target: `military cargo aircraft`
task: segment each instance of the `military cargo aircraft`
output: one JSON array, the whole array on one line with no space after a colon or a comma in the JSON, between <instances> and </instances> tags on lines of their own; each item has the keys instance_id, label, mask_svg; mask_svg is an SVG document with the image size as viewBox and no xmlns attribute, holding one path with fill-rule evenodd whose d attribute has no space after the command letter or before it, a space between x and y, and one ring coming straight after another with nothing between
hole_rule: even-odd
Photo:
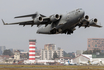
<instances>
[{"instance_id":1,"label":"military cargo aircraft","mask_svg":"<svg viewBox=\"0 0 104 70\"><path fill-rule=\"evenodd\" d=\"M21 16L14 17L16 18L31 17L32 17L32 20L22 21L24 22L9 23L5 23L2 19L3 24L6 25L10 25L17 24L25 26L26 25L31 25L31 27L34 25L38 25L36 26L40 28L37 30L37 33L42 34L72 34L74 30L77 30L75 29L78 25L79 29L80 27L84 27L86 28L91 26L95 27L99 27L99 28L103 26L97 24L97 20L98 21L95 17L95 19L90 19L89 21L89 17L87 14L85 17L85 11L83 9L79 8L80 9L77 9L73 11L69 12L66 14L54 14L48 17L47 17L44 15L40 14L37 12L34 14L27 15ZM45 25L43 26L39 27L40 25Z\"/></svg>"}]
</instances>

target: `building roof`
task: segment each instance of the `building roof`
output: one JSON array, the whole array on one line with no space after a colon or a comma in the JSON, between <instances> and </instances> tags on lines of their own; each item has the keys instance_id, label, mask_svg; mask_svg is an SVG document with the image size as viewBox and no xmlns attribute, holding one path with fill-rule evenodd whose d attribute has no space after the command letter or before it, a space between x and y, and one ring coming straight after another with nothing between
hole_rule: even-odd
<instances>
[{"instance_id":1,"label":"building roof","mask_svg":"<svg viewBox=\"0 0 104 70\"><path fill-rule=\"evenodd\" d=\"M10 58L12 56L6 55L0 55L1 58L6 59Z\"/></svg>"},{"instance_id":2,"label":"building roof","mask_svg":"<svg viewBox=\"0 0 104 70\"><path fill-rule=\"evenodd\" d=\"M15 50L17 51L13 51L16 52L21 52L19 50Z\"/></svg>"},{"instance_id":3,"label":"building roof","mask_svg":"<svg viewBox=\"0 0 104 70\"><path fill-rule=\"evenodd\" d=\"M61 57L59 58L66 59L72 59L69 57Z\"/></svg>"},{"instance_id":4,"label":"building roof","mask_svg":"<svg viewBox=\"0 0 104 70\"><path fill-rule=\"evenodd\" d=\"M92 55L90 54L80 54L80 55L74 58L73 59L77 58L81 56L82 56L88 59L92 59Z\"/></svg>"}]
</instances>

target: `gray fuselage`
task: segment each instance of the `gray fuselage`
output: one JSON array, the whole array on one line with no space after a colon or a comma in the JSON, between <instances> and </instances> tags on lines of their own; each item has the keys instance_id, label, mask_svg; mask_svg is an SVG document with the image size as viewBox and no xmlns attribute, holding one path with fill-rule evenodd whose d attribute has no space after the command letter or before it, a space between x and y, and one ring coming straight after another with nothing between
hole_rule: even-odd
<instances>
[{"instance_id":1,"label":"gray fuselage","mask_svg":"<svg viewBox=\"0 0 104 70\"><path fill-rule=\"evenodd\" d=\"M72 30L80 21L80 19L81 21L84 16L85 12L81 9L77 9L77 10L72 11L66 14L62 14L60 20L56 23L52 23L46 26L47 27L44 26L40 27L37 31L37 33L41 34L55 34L62 33L66 30ZM52 32L52 30L54 30L57 29L57 32L53 33ZM55 24L55 26L52 25Z\"/></svg>"}]
</instances>

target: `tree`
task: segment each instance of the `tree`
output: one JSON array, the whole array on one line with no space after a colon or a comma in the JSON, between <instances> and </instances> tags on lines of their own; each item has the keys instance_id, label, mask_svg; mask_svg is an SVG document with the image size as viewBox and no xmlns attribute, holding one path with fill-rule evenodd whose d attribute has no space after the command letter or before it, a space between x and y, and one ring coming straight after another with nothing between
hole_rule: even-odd
<instances>
[{"instance_id":1,"label":"tree","mask_svg":"<svg viewBox=\"0 0 104 70\"><path fill-rule=\"evenodd\" d=\"M53 54L53 59L58 58L58 56L56 52L56 50Z\"/></svg>"},{"instance_id":2,"label":"tree","mask_svg":"<svg viewBox=\"0 0 104 70\"><path fill-rule=\"evenodd\" d=\"M68 54L70 58L75 58L75 53L73 52L69 53Z\"/></svg>"},{"instance_id":3,"label":"tree","mask_svg":"<svg viewBox=\"0 0 104 70\"><path fill-rule=\"evenodd\" d=\"M27 53L27 59L29 59L29 53Z\"/></svg>"},{"instance_id":4,"label":"tree","mask_svg":"<svg viewBox=\"0 0 104 70\"><path fill-rule=\"evenodd\" d=\"M96 48L93 50L87 50L82 53L85 54L90 54L99 53L97 52L101 53L100 49Z\"/></svg>"},{"instance_id":5,"label":"tree","mask_svg":"<svg viewBox=\"0 0 104 70\"><path fill-rule=\"evenodd\" d=\"M90 50L87 50L82 53L84 54L92 54L94 52Z\"/></svg>"},{"instance_id":6,"label":"tree","mask_svg":"<svg viewBox=\"0 0 104 70\"><path fill-rule=\"evenodd\" d=\"M97 52L101 53L100 49L96 48L93 50L93 53L99 53Z\"/></svg>"},{"instance_id":7,"label":"tree","mask_svg":"<svg viewBox=\"0 0 104 70\"><path fill-rule=\"evenodd\" d=\"M3 55L9 55L10 56L14 54L9 50L4 50Z\"/></svg>"},{"instance_id":8,"label":"tree","mask_svg":"<svg viewBox=\"0 0 104 70\"><path fill-rule=\"evenodd\" d=\"M70 55L64 51L63 52L64 57L70 57Z\"/></svg>"},{"instance_id":9,"label":"tree","mask_svg":"<svg viewBox=\"0 0 104 70\"><path fill-rule=\"evenodd\" d=\"M75 53L74 52L68 53L64 51L63 52L64 57L76 58L75 57Z\"/></svg>"}]
</instances>

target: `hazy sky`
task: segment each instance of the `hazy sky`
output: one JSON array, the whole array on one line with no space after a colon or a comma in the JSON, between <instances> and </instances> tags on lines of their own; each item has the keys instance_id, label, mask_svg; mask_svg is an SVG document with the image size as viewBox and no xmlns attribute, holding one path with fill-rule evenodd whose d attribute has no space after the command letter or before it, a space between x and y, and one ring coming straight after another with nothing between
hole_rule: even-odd
<instances>
[{"instance_id":1,"label":"hazy sky","mask_svg":"<svg viewBox=\"0 0 104 70\"><path fill-rule=\"evenodd\" d=\"M87 39L90 38L104 38L104 28L97 28L93 27L87 28L86 29L82 27L77 29L72 35L61 34L57 35L50 35L36 34L36 32L38 28L36 26L30 27L32 26L25 26L25 27L17 25L12 25L4 26L1 20L0 23L0 46L6 46L8 48L21 49L28 50L29 46L29 39L37 39L36 47L39 49L42 48L44 48L44 45L50 43L56 44L56 47L60 47L65 50L65 51L70 52L78 50L86 50L87 48ZM27 20L32 19L30 18L18 19L14 19L15 16L31 14L35 13L37 11L42 14L48 16L59 13L59 14L64 13L66 13L70 11L74 10L78 8L82 8L86 13L87 16L88 14L90 18L96 18L98 19L98 23L101 23L102 26L104 26L104 8L104 0L0 0L0 19L4 19L4 21L8 23L9 22L15 22Z\"/></svg>"}]
</instances>

